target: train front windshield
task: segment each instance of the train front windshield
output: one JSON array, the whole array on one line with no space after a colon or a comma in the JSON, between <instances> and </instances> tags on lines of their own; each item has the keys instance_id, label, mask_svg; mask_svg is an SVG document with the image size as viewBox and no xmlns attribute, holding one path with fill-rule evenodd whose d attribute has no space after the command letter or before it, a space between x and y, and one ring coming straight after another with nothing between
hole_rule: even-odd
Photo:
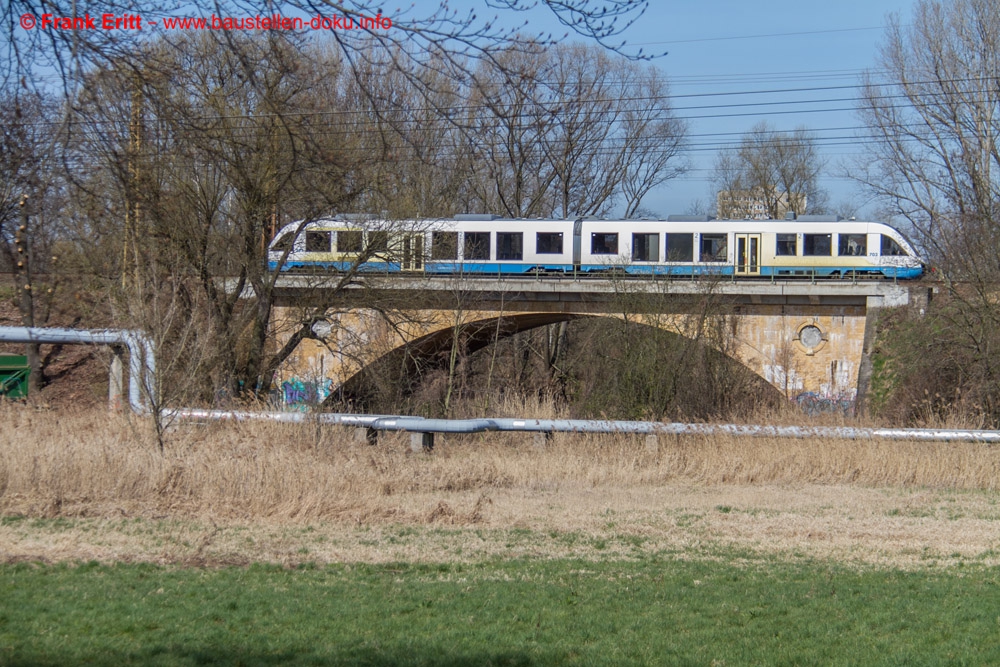
<instances>
[{"instance_id":1,"label":"train front windshield","mask_svg":"<svg viewBox=\"0 0 1000 667\"><path fill-rule=\"evenodd\" d=\"M276 252L284 252L288 250L291 250L294 242L295 234L294 232L288 232L274 242L271 247L271 251Z\"/></svg>"},{"instance_id":2,"label":"train front windshield","mask_svg":"<svg viewBox=\"0 0 1000 667\"><path fill-rule=\"evenodd\" d=\"M895 240L888 236L883 234L881 237L881 256L907 256L908 254Z\"/></svg>"}]
</instances>

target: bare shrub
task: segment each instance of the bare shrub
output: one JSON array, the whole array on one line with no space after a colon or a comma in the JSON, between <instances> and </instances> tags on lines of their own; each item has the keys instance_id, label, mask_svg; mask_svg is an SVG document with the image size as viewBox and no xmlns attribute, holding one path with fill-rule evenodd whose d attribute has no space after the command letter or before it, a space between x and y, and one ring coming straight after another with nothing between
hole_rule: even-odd
<instances>
[{"instance_id":1,"label":"bare shrub","mask_svg":"<svg viewBox=\"0 0 1000 667\"><path fill-rule=\"evenodd\" d=\"M972 428L993 428L1000 423L1000 385L991 364L984 361L998 341L988 312L972 308L963 300L944 297L931 303L924 316L905 311L889 312L880 319L880 339L873 353L874 371L869 398L872 413L882 421L913 426Z\"/></svg>"}]
</instances>

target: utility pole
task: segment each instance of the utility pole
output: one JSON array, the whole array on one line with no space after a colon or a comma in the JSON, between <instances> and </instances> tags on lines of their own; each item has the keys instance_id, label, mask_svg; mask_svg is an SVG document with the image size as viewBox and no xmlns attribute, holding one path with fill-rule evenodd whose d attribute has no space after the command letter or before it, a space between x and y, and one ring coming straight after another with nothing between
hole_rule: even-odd
<instances>
[{"instance_id":1,"label":"utility pole","mask_svg":"<svg viewBox=\"0 0 1000 667\"><path fill-rule=\"evenodd\" d=\"M125 189L126 195L122 269L122 288L128 287L128 278L130 268L135 273L133 286L137 287L140 282L139 251L140 183L140 161L142 126L142 95L138 79L134 79L131 116L129 130L127 158L128 164L128 182Z\"/></svg>"},{"instance_id":2,"label":"utility pole","mask_svg":"<svg viewBox=\"0 0 1000 667\"><path fill-rule=\"evenodd\" d=\"M20 214L19 225L15 233L14 239L16 258L15 267L15 282L18 290L22 324L27 327L35 327L33 290L29 238L29 228L30 218L28 204L29 196L23 193L19 203ZM30 369L29 384L29 393L38 392L41 386L41 371L39 345L28 343L26 347L26 355Z\"/></svg>"}]
</instances>

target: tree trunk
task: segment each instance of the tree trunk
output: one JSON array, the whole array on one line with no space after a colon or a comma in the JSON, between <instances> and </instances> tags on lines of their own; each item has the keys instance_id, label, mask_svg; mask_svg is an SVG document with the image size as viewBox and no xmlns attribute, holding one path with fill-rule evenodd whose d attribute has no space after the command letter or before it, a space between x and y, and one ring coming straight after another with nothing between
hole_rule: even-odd
<instances>
[{"instance_id":1,"label":"tree trunk","mask_svg":"<svg viewBox=\"0 0 1000 667\"><path fill-rule=\"evenodd\" d=\"M29 242L28 227L30 221L27 206L27 197L25 194L20 201L20 225L15 235L16 256L15 261L15 281L19 296L18 305L21 316L22 325L29 327L35 326L34 305ZM42 374L39 345L35 344L25 344L25 351L30 369L29 386L29 393L34 393L40 390L42 384Z\"/></svg>"}]
</instances>

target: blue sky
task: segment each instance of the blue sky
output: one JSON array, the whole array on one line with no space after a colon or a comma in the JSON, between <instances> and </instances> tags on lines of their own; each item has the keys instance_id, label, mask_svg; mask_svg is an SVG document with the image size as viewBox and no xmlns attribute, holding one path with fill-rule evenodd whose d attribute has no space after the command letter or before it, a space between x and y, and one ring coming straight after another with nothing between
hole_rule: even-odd
<instances>
[{"instance_id":1,"label":"blue sky","mask_svg":"<svg viewBox=\"0 0 1000 667\"><path fill-rule=\"evenodd\" d=\"M888 14L899 14L907 24L913 0L843 0L821 3L785 0L764 2L735 1L653 2L645 15L622 35L630 48L641 46L646 53L669 52L652 62L670 82L678 115L690 118L692 173L649 195L643 205L658 215L685 212L694 200L711 201L713 194L708 180L719 145L736 139L762 119L781 131L803 126L816 133L827 167L822 181L833 205L849 199L864 204L864 197L851 182L836 175L858 150L855 132L859 122L853 110L856 91L851 88L789 92L703 96L707 94L855 86L863 70L873 67ZM530 29L563 35L564 29L540 8L528 14ZM501 22L521 23L526 16L500 14ZM730 106L750 103L765 103L758 106ZM861 209L871 214L871 206Z\"/></svg>"}]
</instances>

